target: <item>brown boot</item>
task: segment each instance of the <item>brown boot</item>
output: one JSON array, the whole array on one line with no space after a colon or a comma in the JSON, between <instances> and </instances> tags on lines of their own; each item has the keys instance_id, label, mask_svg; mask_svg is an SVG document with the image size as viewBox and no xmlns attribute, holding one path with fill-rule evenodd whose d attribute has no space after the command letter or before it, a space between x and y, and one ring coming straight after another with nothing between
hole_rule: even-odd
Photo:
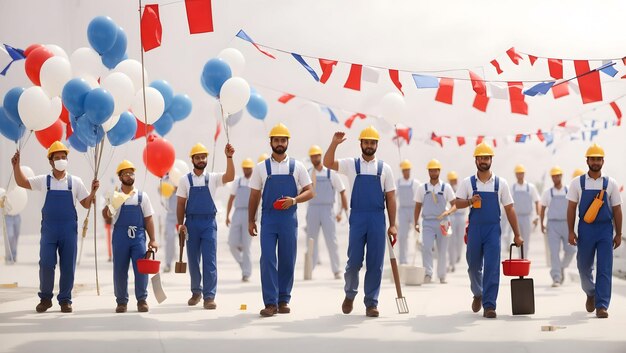
<instances>
[{"instance_id":1,"label":"brown boot","mask_svg":"<svg viewBox=\"0 0 626 353\"><path fill-rule=\"evenodd\" d=\"M36 307L36 312L41 313L48 311L46 310L52 307L52 303L51 299L41 299L39 304Z\"/></svg>"},{"instance_id":2,"label":"brown boot","mask_svg":"<svg viewBox=\"0 0 626 353\"><path fill-rule=\"evenodd\" d=\"M205 300L204 301L204 305L203 303L204 309L211 310L217 309L216 308L216 304L213 298L209 298Z\"/></svg>"},{"instance_id":3,"label":"brown boot","mask_svg":"<svg viewBox=\"0 0 626 353\"><path fill-rule=\"evenodd\" d=\"M286 314L290 313L290 307L289 307L287 302L279 302L278 307L278 313L285 314Z\"/></svg>"},{"instance_id":4,"label":"brown boot","mask_svg":"<svg viewBox=\"0 0 626 353\"><path fill-rule=\"evenodd\" d=\"M493 319L497 317L497 315L495 309L491 308L485 308L484 310L483 317Z\"/></svg>"},{"instance_id":5,"label":"brown boot","mask_svg":"<svg viewBox=\"0 0 626 353\"><path fill-rule=\"evenodd\" d=\"M592 312L594 311L595 307L595 297L593 296L587 296L586 304L585 305L587 312L591 313Z\"/></svg>"},{"instance_id":6,"label":"brown boot","mask_svg":"<svg viewBox=\"0 0 626 353\"><path fill-rule=\"evenodd\" d=\"M482 305L482 297L478 296L479 297L474 296L473 299L471 306L473 312L475 313L479 311Z\"/></svg>"},{"instance_id":7,"label":"brown boot","mask_svg":"<svg viewBox=\"0 0 626 353\"><path fill-rule=\"evenodd\" d=\"M195 294L193 294L191 298L188 300L188 304L189 306L193 306L197 305L200 301L202 297L203 296L199 293Z\"/></svg>"},{"instance_id":8,"label":"brown boot","mask_svg":"<svg viewBox=\"0 0 626 353\"><path fill-rule=\"evenodd\" d=\"M344 314L348 314L352 312L354 299L350 299L346 297L343 302L342 305L342 311Z\"/></svg>"},{"instance_id":9,"label":"brown boot","mask_svg":"<svg viewBox=\"0 0 626 353\"><path fill-rule=\"evenodd\" d=\"M61 308L61 312L66 313L72 313L73 310L72 307L71 303L68 302L64 302L60 304Z\"/></svg>"},{"instance_id":10,"label":"brown boot","mask_svg":"<svg viewBox=\"0 0 626 353\"><path fill-rule=\"evenodd\" d=\"M149 311L149 307L146 301L147 300L139 300L137 303L137 308L138 312L147 312Z\"/></svg>"},{"instance_id":11,"label":"brown boot","mask_svg":"<svg viewBox=\"0 0 626 353\"><path fill-rule=\"evenodd\" d=\"M270 317L276 314L277 314L278 310L277 311L277 306L273 304L268 304L270 305L266 305L266 307L260 311L260 315L264 317Z\"/></svg>"},{"instance_id":12,"label":"brown boot","mask_svg":"<svg viewBox=\"0 0 626 353\"><path fill-rule=\"evenodd\" d=\"M123 313L127 312L127 304L118 304L115 310L116 313Z\"/></svg>"},{"instance_id":13,"label":"brown boot","mask_svg":"<svg viewBox=\"0 0 626 353\"><path fill-rule=\"evenodd\" d=\"M366 308L366 316L369 317L379 317L379 312L376 306L371 306Z\"/></svg>"},{"instance_id":14,"label":"brown boot","mask_svg":"<svg viewBox=\"0 0 626 353\"><path fill-rule=\"evenodd\" d=\"M596 310L596 314L597 318L608 318L609 315L608 314L607 309L603 308L597 308Z\"/></svg>"}]
</instances>

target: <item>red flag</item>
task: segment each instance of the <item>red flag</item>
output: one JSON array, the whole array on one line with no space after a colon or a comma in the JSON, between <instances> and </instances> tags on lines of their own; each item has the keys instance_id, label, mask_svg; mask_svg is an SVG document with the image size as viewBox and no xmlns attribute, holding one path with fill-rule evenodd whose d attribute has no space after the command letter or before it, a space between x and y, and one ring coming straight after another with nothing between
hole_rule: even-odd
<instances>
[{"instance_id":1,"label":"red flag","mask_svg":"<svg viewBox=\"0 0 626 353\"><path fill-rule=\"evenodd\" d=\"M511 108L511 112L524 115L528 115L528 104L524 101L525 97L522 92L523 84L522 82L508 82L509 93Z\"/></svg>"},{"instance_id":2,"label":"red flag","mask_svg":"<svg viewBox=\"0 0 626 353\"><path fill-rule=\"evenodd\" d=\"M497 60L496 61L495 59L490 62L495 68L498 74L499 74L503 73Z\"/></svg>"},{"instance_id":3,"label":"red flag","mask_svg":"<svg viewBox=\"0 0 626 353\"><path fill-rule=\"evenodd\" d=\"M295 97L296 96L291 94L285 93L287 94L284 94L277 100L281 103L285 104Z\"/></svg>"},{"instance_id":4,"label":"red flag","mask_svg":"<svg viewBox=\"0 0 626 353\"><path fill-rule=\"evenodd\" d=\"M617 118L617 126L621 126L622 113L620 109L617 105L615 101L614 101L610 103L610 105L614 112Z\"/></svg>"},{"instance_id":5,"label":"red flag","mask_svg":"<svg viewBox=\"0 0 626 353\"><path fill-rule=\"evenodd\" d=\"M437 101L448 104L452 104L453 93L454 83L454 79L450 78L441 78L440 81L438 90L435 99Z\"/></svg>"},{"instance_id":6,"label":"red flag","mask_svg":"<svg viewBox=\"0 0 626 353\"><path fill-rule=\"evenodd\" d=\"M463 146L466 142L464 137L458 136L457 138L457 142L459 146Z\"/></svg>"},{"instance_id":7,"label":"red flag","mask_svg":"<svg viewBox=\"0 0 626 353\"><path fill-rule=\"evenodd\" d=\"M569 91L568 84L565 82L562 83L554 85L551 89L554 97L556 99L569 95Z\"/></svg>"},{"instance_id":8,"label":"red flag","mask_svg":"<svg viewBox=\"0 0 626 353\"><path fill-rule=\"evenodd\" d=\"M439 147L443 147L443 140L442 136L437 136L434 132L432 133L431 134L431 140L436 142L441 146Z\"/></svg>"},{"instance_id":9,"label":"red flag","mask_svg":"<svg viewBox=\"0 0 626 353\"><path fill-rule=\"evenodd\" d=\"M563 78L563 69L562 60L560 59L548 59L548 63L549 71L551 77L558 80Z\"/></svg>"},{"instance_id":10,"label":"red flag","mask_svg":"<svg viewBox=\"0 0 626 353\"><path fill-rule=\"evenodd\" d=\"M623 65L626 65L626 57L623 57L622 59Z\"/></svg>"},{"instance_id":11,"label":"red flag","mask_svg":"<svg viewBox=\"0 0 626 353\"><path fill-rule=\"evenodd\" d=\"M361 113L356 113L352 115L351 115L344 123L347 128L351 128L351 127L353 123L356 118L365 119L366 117L366 115Z\"/></svg>"},{"instance_id":12,"label":"red flag","mask_svg":"<svg viewBox=\"0 0 626 353\"><path fill-rule=\"evenodd\" d=\"M476 94L473 104L473 107L478 110L484 112L486 112L487 106L489 102L489 98L485 95Z\"/></svg>"},{"instance_id":13,"label":"red flag","mask_svg":"<svg viewBox=\"0 0 626 353\"><path fill-rule=\"evenodd\" d=\"M146 136L146 135L151 133L154 129L153 125L145 125L144 122L136 118L137 126L136 133L134 139L138 139Z\"/></svg>"},{"instance_id":14,"label":"red flag","mask_svg":"<svg viewBox=\"0 0 626 353\"><path fill-rule=\"evenodd\" d=\"M536 134L538 139L542 142L546 141L545 140L545 138L542 131L540 130L542 129L539 129Z\"/></svg>"},{"instance_id":15,"label":"red flag","mask_svg":"<svg viewBox=\"0 0 626 353\"><path fill-rule=\"evenodd\" d=\"M332 74L333 68L337 63L337 61L335 60L320 59L322 58L319 59L320 66L322 70L322 74L320 78L320 82L324 84L325 84Z\"/></svg>"},{"instance_id":16,"label":"red flag","mask_svg":"<svg viewBox=\"0 0 626 353\"><path fill-rule=\"evenodd\" d=\"M399 74L398 70L389 69L389 75L391 80L401 93L404 95L404 93L402 90L402 85L400 81L399 80Z\"/></svg>"},{"instance_id":17,"label":"red flag","mask_svg":"<svg viewBox=\"0 0 626 353\"><path fill-rule=\"evenodd\" d=\"M141 18L141 38L143 49L145 52L158 47L161 45L162 31L162 27L159 14L159 5L156 4L145 5L143 14Z\"/></svg>"},{"instance_id":18,"label":"red flag","mask_svg":"<svg viewBox=\"0 0 626 353\"><path fill-rule=\"evenodd\" d=\"M218 141L217 140L221 132L221 123L218 119L217 123L216 130L214 137L214 141Z\"/></svg>"},{"instance_id":19,"label":"red flag","mask_svg":"<svg viewBox=\"0 0 626 353\"><path fill-rule=\"evenodd\" d=\"M535 62L538 58L539 57L534 56L529 54L528 56L530 61L531 66L533 66Z\"/></svg>"},{"instance_id":20,"label":"red flag","mask_svg":"<svg viewBox=\"0 0 626 353\"><path fill-rule=\"evenodd\" d=\"M484 138L485 137L481 135L477 137L476 141L476 145L478 145L483 142Z\"/></svg>"},{"instance_id":21,"label":"red flag","mask_svg":"<svg viewBox=\"0 0 626 353\"><path fill-rule=\"evenodd\" d=\"M588 60L575 60L574 64L581 95L582 100L584 104L601 101L603 100L602 95L602 90L600 80L599 71L595 70L591 72Z\"/></svg>"},{"instance_id":22,"label":"red flag","mask_svg":"<svg viewBox=\"0 0 626 353\"><path fill-rule=\"evenodd\" d=\"M486 86L484 80L477 74L470 70L468 70L469 72L473 90L479 95L487 96L486 95Z\"/></svg>"},{"instance_id":23,"label":"red flag","mask_svg":"<svg viewBox=\"0 0 626 353\"><path fill-rule=\"evenodd\" d=\"M557 125L560 127L566 127L566 125L567 121L564 121L560 123Z\"/></svg>"},{"instance_id":24,"label":"red flag","mask_svg":"<svg viewBox=\"0 0 626 353\"><path fill-rule=\"evenodd\" d=\"M189 28L190 34L205 33L214 31L213 24L211 0L185 0L185 4Z\"/></svg>"},{"instance_id":25,"label":"red flag","mask_svg":"<svg viewBox=\"0 0 626 353\"><path fill-rule=\"evenodd\" d=\"M362 66L363 65L357 64L352 64L351 67L350 71L349 76L344 86L346 88L352 89L355 90L360 91L361 82Z\"/></svg>"},{"instance_id":26,"label":"red flag","mask_svg":"<svg viewBox=\"0 0 626 353\"><path fill-rule=\"evenodd\" d=\"M514 47L512 47L506 51L507 54L511 60L515 65L519 65L519 61L524 59L516 52Z\"/></svg>"},{"instance_id":27,"label":"red flag","mask_svg":"<svg viewBox=\"0 0 626 353\"><path fill-rule=\"evenodd\" d=\"M497 146L497 140L495 139L492 140L493 146L495 149Z\"/></svg>"}]
</instances>

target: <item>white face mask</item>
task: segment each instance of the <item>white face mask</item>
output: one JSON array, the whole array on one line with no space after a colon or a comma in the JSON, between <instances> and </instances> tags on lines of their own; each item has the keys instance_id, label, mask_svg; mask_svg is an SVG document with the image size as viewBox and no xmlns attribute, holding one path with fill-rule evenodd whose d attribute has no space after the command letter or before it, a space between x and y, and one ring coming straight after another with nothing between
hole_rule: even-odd
<instances>
[{"instance_id":1,"label":"white face mask","mask_svg":"<svg viewBox=\"0 0 626 353\"><path fill-rule=\"evenodd\" d=\"M54 163L54 168L59 171L65 171L68 163L69 162L65 159L61 159L59 160L55 160Z\"/></svg>"}]
</instances>

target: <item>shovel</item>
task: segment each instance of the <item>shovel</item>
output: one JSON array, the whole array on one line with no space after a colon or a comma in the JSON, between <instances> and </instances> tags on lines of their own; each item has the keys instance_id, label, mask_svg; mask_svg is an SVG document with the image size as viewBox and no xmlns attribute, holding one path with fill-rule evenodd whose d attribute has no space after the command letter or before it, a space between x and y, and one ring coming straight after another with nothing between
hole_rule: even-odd
<instances>
[{"instance_id":1,"label":"shovel","mask_svg":"<svg viewBox=\"0 0 626 353\"><path fill-rule=\"evenodd\" d=\"M399 314L405 314L409 313L408 305L407 304L406 299L402 294L399 275L398 267L396 259L391 242L390 238L391 237L387 236L387 244L389 249L389 253L394 282L396 289L397 295L396 302Z\"/></svg>"},{"instance_id":2,"label":"shovel","mask_svg":"<svg viewBox=\"0 0 626 353\"><path fill-rule=\"evenodd\" d=\"M158 273L151 277L151 281L153 289L154 294L157 301L160 304L167 299L167 297L163 289L161 280L160 273Z\"/></svg>"},{"instance_id":3,"label":"shovel","mask_svg":"<svg viewBox=\"0 0 626 353\"><path fill-rule=\"evenodd\" d=\"M186 237L186 233L182 233L180 234L179 235L179 247L180 245L179 261L175 263L175 273L186 273L187 265L187 263L183 262L183 250L185 242Z\"/></svg>"}]
</instances>

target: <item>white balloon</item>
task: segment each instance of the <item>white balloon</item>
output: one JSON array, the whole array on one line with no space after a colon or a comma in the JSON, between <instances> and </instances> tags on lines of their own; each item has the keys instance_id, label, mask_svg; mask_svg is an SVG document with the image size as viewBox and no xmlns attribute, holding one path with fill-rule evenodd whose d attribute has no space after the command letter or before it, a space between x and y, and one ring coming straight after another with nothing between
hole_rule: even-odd
<instances>
[{"instance_id":1,"label":"white balloon","mask_svg":"<svg viewBox=\"0 0 626 353\"><path fill-rule=\"evenodd\" d=\"M102 122L102 126L105 132L107 132L113 128L116 125L120 118L120 117L119 113L118 115L113 115L103 123Z\"/></svg>"},{"instance_id":2,"label":"white balloon","mask_svg":"<svg viewBox=\"0 0 626 353\"><path fill-rule=\"evenodd\" d=\"M28 198L26 189L19 187L17 187L12 190L6 193L5 207L7 214L12 215L16 215L23 211L26 206Z\"/></svg>"},{"instance_id":3,"label":"white balloon","mask_svg":"<svg viewBox=\"0 0 626 353\"><path fill-rule=\"evenodd\" d=\"M134 88L134 92L139 91L143 86L143 82L149 82L148 76L146 70L143 70L144 74L144 78L142 80L142 68L141 63L135 60L131 59L127 59L119 63L112 71L115 72L120 72L126 74L130 78L133 83Z\"/></svg>"},{"instance_id":4,"label":"white balloon","mask_svg":"<svg viewBox=\"0 0 626 353\"><path fill-rule=\"evenodd\" d=\"M250 97L250 86L246 80L240 77L232 77L224 83L220 91L220 103L225 113L229 114L233 114L238 112L244 108L248 102Z\"/></svg>"},{"instance_id":5,"label":"white balloon","mask_svg":"<svg viewBox=\"0 0 626 353\"><path fill-rule=\"evenodd\" d=\"M99 54L91 48L83 47L74 51L70 57L70 61L73 77L86 77L84 76L98 77L102 76L107 70L105 66L103 65Z\"/></svg>"},{"instance_id":6,"label":"white balloon","mask_svg":"<svg viewBox=\"0 0 626 353\"><path fill-rule=\"evenodd\" d=\"M60 96L64 86L72 77L70 62L65 58L61 56L53 56L44 62L41 68L40 75L41 86L49 97L53 97Z\"/></svg>"},{"instance_id":7,"label":"white balloon","mask_svg":"<svg viewBox=\"0 0 626 353\"><path fill-rule=\"evenodd\" d=\"M133 83L127 75L121 72L113 72L101 80L101 87L110 92L113 97L115 105L113 115L119 115L128 109L132 103L135 93Z\"/></svg>"},{"instance_id":8,"label":"white balloon","mask_svg":"<svg viewBox=\"0 0 626 353\"><path fill-rule=\"evenodd\" d=\"M154 88L148 86L145 91L145 111L144 108L144 103L143 90L140 89L136 94L131 107L133 114L141 121L148 124L154 124L161 116L163 114L165 105L164 100L160 92Z\"/></svg>"},{"instance_id":9,"label":"white balloon","mask_svg":"<svg viewBox=\"0 0 626 353\"><path fill-rule=\"evenodd\" d=\"M82 76L82 77L89 85L92 90L100 87L100 83L99 83L97 78L93 76L87 75Z\"/></svg>"},{"instance_id":10,"label":"white balloon","mask_svg":"<svg viewBox=\"0 0 626 353\"><path fill-rule=\"evenodd\" d=\"M24 165L20 166L20 167L23 173L26 177L27 178L31 178L35 176L34 171L29 167ZM15 181L15 178L11 178L9 181L8 188L6 188L10 191L11 191L17 187L17 185Z\"/></svg>"},{"instance_id":11,"label":"white balloon","mask_svg":"<svg viewBox=\"0 0 626 353\"><path fill-rule=\"evenodd\" d=\"M69 58L67 54L64 49L57 45L53 44L45 44L44 47L46 48L54 54L54 56L57 56L62 57L69 61Z\"/></svg>"},{"instance_id":12,"label":"white balloon","mask_svg":"<svg viewBox=\"0 0 626 353\"><path fill-rule=\"evenodd\" d=\"M59 104L57 113L55 117L53 114L57 109L56 102L53 107L52 102L41 87L37 86L33 86L25 90L20 97L18 103L18 111L25 127L29 130L38 131L46 128L53 124L59 116L61 110ZM55 97L54 99L61 101L58 97Z\"/></svg>"},{"instance_id":13,"label":"white balloon","mask_svg":"<svg viewBox=\"0 0 626 353\"><path fill-rule=\"evenodd\" d=\"M382 117L388 122L393 125L399 123L405 111L405 102L403 97L400 93L396 92L389 92L382 98L381 103L381 109Z\"/></svg>"},{"instance_id":14,"label":"white balloon","mask_svg":"<svg viewBox=\"0 0 626 353\"><path fill-rule=\"evenodd\" d=\"M232 76L241 76L244 70L245 66L245 58L242 53L238 50L233 48L226 48L219 53L217 57L225 61L230 67L232 72Z\"/></svg>"},{"instance_id":15,"label":"white balloon","mask_svg":"<svg viewBox=\"0 0 626 353\"><path fill-rule=\"evenodd\" d=\"M179 181L184 175L188 174L190 170L188 165L187 164L187 163L182 160L178 159L176 159L173 165L173 166L168 173L169 173L169 178L173 185L177 187L178 187Z\"/></svg>"}]
</instances>

